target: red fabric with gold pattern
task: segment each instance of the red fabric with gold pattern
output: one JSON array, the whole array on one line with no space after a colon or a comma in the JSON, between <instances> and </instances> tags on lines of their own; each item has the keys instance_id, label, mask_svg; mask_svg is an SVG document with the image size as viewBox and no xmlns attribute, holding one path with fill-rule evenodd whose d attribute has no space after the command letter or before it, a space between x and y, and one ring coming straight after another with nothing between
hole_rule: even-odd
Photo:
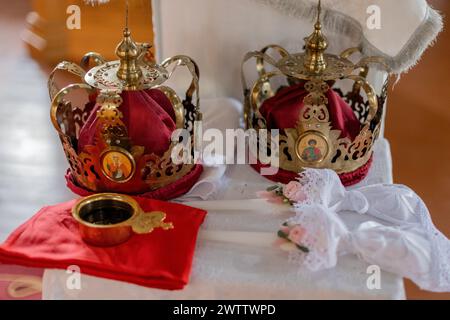
<instances>
[{"instance_id":1,"label":"red fabric with gold pattern","mask_svg":"<svg viewBox=\"0 0 450 320\"><path fill-rule=\"evenodd\" d=\"M71 209L75 203L75 200L53 206L45 207L29 220L13 232L0 247L0 263L20 265L29 267L67 269L70 265L76 265L80 267L82 273L100 277L133 283L148 287L172 290L182 289L189 281L196 242L199 229L206 215L206 211L178 204L149 199L135 198L145 212L162 211L166 213L166 221L173 223L174 228L170 230L155 229L152 233L141 235L135 234L126 242L117 246L104 248L90 246L83 241L78 228L78 224L71 215Z\"/></svg>"},{"instance_id":2,"label":"red fabric with gold pattern","mask_svg":"<svg viewBox=\"0 0 450 320\"><path fill-rule=\"evenodd\" d=\"M362 166L356 170L352 172L347 173L339 174L339 177L343 185L347 187L354 185L362 181L367 175L372 164L373 160L373 155L367 163ZM295 180L298 178L298 173L297 173L279 168L277 173L274 175L269 175L263 176L268 179L275 182L279 182L285 184ZM261 171L261 168L268 168L270 165L262 165L259 161L255 164L251 164L252 168L259 172Z\"/></svg>"},{"instance_id":3,"label":"red fabric with gold pattern","mask_svg":"<svg viewBox=\"0 0 450 320\"><path fill-rule=\"evenodd\" d=\"M156 89L136 91L124 91L121 95L123 102L119 108L123 115L122 120L128 131L128 135L131 140L133 145L145 147L145 154L156 153L159 157L165 153L169 147L172 132L176 129L176 124L175 113L171 103L164 93ZM82 152L88 146L97 145L96 136L98 121L97 112L101 106L97 105L92 112L83 126L80 131L78 142L78 152Z\"/></svg>"},{"instance_id":4,"label":"red fabric with gold pattern","mask_svg":"<svg viewBox=\"0 0 450 320\"><path fill-rule=\"evenodd\" d=\"M109 146L102 137L99 119L97 115L100 105L95 106L80 131L78 141L78 154L86 154L88 161L92 168L90 174L86 174L81 181L79 176L70 173L66 178L68 187L76 194L85 195L95 192L115 192L165 200L171 199L180 196L189 191L192 186L196 183L202 171L202 165L197 165L186 175L166 186L156 190L150 191L150 187L145 180L150 172L143 170L148 162L164 155L170 147L172 133L176 128L176 116L171 102L162 91L155 89L137 91L125 91L121 93L123 101L119 108L122 115L121 121L125 127L132 146L137 147L132 154L135 165L129 167L135 167L135 172L125 181L119 183L113 179L109 179L104 172L104 165L101 160L102 155ZM125 167L120 171L127 172L129 168L122 163Z\"/></svg>"},{"instance_id":5,"label":"red fabric with gold pattern","mask_svg":"<svg viewBox=\"0 0 450 320\"><path fill-rule=\"evenodd\" d=\"M299 120L300 113L305 106L303 102L308 93L304 88L304 83L299 83L282 89L274 96L266 100L261 106L259 110L265 120L268 129L280 129L295 128ZM360 123L350 106L333 90L329 89L326 94L328 101L327 107L329 112L330 120L332 129L341 131L341 138L348 138L353 141L359 133L361 128ZM372 157L367 163L353 172L339 175L344 186L349 186L357 183L364 179L367 174L372 162ZM264 176L268 179L276 182L287 183L297 178L298 173L285 170L280 168L276 175ZM257 164L253 164L252 167L259 172L262 167L267 167L258 161Z\"/></svg>"},{"instance_id":6,"label":"red fabric with gold pattern","mask_svg":"<svg viewBox=\"0 0 450 320\"><path fill-rule=\"evenodd\" d=\"M203 171L203 166L198 164L188 174L184 176L172 183L168 185L155 190L142 193L133 193L142 197L150 199L167 200L173 199L181 196L188 192L194 185L200 177ZM78 195L83 197L88 196L95 193L82 187L78 185L71 174L69 169L65 177L67 186L71 191ZM131 192L124 192L128 194L133 195Z\"/></svg>"},{"instance_id":7,"label":"red fabric with gold pattern","mask_svg":"<svg viewBox=\"0 0 450 320\"><path fill-rule=\"evenodd\" d=\"M304 88L304 83L299 84L281 89L276 95L266 100L261 106L259 110L266 122L268 129L280 129L295 128L299 119L300 113L304 107L303 99L307 96L308 92ZM341 130L341 137L347 137L353 140L359 133L361 128L359 120L356 117L351 108L337 93L330 89L326 94L329 101L327 106L329 112L332 129Z\"/></svg>"}]
</instances>

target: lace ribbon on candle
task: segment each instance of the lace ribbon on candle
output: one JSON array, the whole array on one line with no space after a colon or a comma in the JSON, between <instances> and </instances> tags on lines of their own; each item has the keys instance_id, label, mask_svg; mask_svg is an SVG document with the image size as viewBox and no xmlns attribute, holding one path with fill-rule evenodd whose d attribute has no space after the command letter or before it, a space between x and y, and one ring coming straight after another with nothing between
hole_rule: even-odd
<instances>
[{"instance_id":1,"label":"lace ribbon on candle","mask_svg":"<svg viewBox=\"0 0 450 320\"><path fill-rule=\"evenodd\" d=\"M286 235L286 239L300 246L290 250L290 261L310 270L315 271L334 267L340 255L354 253L369 263L378 265L384 270L409 278L423 289L438 292L450 291L450 242L433 224L427 207L417 194L405 186L380 184L363 187L350 191L344 189L337 174L330 170L308 169L301 174L299 181L304 185L307 200L295 204L296 216L288 220L282 227L278 235ZM341 211L352 211L374 217L381 222L369 221L362 224L354 230L349 230L338 214ZM291 231L304 230L300 237L295 233L291 236ZM306 250L297 250L305 246Z\"/></svg>"}]
</instances>

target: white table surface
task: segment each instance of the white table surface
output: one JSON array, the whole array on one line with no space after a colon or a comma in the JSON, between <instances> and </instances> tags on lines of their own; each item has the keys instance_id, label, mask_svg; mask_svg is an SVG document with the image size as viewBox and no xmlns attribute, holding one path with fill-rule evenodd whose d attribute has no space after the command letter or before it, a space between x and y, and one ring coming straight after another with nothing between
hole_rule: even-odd
<instances>
[{"instance_id":1,"label":"white table surface","mask_svg":"<svg viewBox=\"0 0 450 320\"><path fill-rule=\"evenodd\" d=\"M286 253L276 248L247 245L239 245L221 242L199 240L194 258L191 282L182 291L171 291L147 288L118 281L109 280L81 274L82 290L69 290L66 285L68 274L63 270L48 269L44 272L43 285L43 299L50 299L405 299L403 280L401 277L386 272L381 272L381 289L369 290L366 284L369 276L367 272L368 264L353 255L349 255L341 258L336 268L315 273L302 271L290 264ZM254 211L248 210L231 211L210 210L201 230L253 231L276 232L280 224L293 213L287 212L272 212L268 206L267 210ZM255 199L255 192L263 190L273 183L262 177L247 165L228 165L218 191L213 197L216 200ZM222 122L218 127L233 128L239 116L239 105L235 100L221 99L204 100L205 119L211 118L208 127L217 127L217 122ZM392 183L392 170L389 143L383 138L376 143L373 165L368 176L361 184ZM368 218L351 213L343 213L344 220L351 229ZM220 111L228 113L227 122L220 115Z\"/></svg>"}]
</instances>

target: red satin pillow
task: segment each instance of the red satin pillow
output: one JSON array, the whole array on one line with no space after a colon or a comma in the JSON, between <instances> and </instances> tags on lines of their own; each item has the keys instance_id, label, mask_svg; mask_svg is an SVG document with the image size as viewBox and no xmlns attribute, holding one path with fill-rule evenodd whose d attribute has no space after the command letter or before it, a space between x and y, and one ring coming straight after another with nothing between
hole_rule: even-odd
<instances>
[{"instance_id":1,"label":"red satin pillow","mask_svg":"<svg viewBox=\"0 0 450 320\"><path fill-rule=\"evenodd\" d=\"M173 223L174 229L166 231L157 228L153 233L144 235L133 235L131 239L120 245L108 248L102 248L90 246L83 241L78 231L78 225L71 215L71 209L75 201L68 202L53 206L45 207L27 222L14 231L0 248L0 263L11 264L33 267L66 269L72 265L78 265L83 273L106 278L133 283L149 287L172 290L181 289L188 283L198 231L206 215L206 211L178 204L140 198L136 198L144 211L164 211L167 215L166 221Z\"/></svg>"}]
</instances>

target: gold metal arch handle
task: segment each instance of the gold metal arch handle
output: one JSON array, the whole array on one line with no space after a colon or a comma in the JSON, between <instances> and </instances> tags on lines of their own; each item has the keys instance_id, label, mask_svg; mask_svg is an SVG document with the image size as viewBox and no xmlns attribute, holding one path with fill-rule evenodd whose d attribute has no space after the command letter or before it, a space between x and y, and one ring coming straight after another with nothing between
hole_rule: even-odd
<instances>
[{"instance_id":1,"label":"gold metal arch handle","mask_svg":"<svg viewBox=\"0 0 450 320\"><path fill-rule=\"evenodd\" d=\"M53 100L55 95L60 91L60 89L56 84L55 79L56 73L60 71L64 71L76 76L77 76L83 81L84 81L84 77L86 73L85 70L78 65L72 62L66 61L62 61L53 69L49 76L48 85L50 100Z\"/></svg>"},{"instance_id":2,"label":"gold metal arch handle","mask_svg":"<svg viewBox=\"0 0 450 320\"><path fill-rule=\"evenodd\" d=\"M275 67L276 67L276 60L271 57L265 53L260 51L253 51L247 53L244 58L241 64L241 82L245 99L244 108L243 112L244 122L247 128L251 127L250 123L252 115L252 111L254 112L258 108L256 100L258 96L257 90L259 90L258 92L263 92L262 87L270 80L265 78L268 74L260 76L250 92L245 74L244 69L246 63L251 59L255 58L260 61L264 61ZM281 71L277 71L277 76L278 74L282 75ZM267 93L272 94L272 91Z\"/></svg>"},{"instance_id":3,"label":"gold metal arch handle","mask_svg":"<svg viewBox=\"0 0 450 320\"><path fill-rule=\"evenodd\" d=\"M70 93L76 90L84 90L88 92L88 94L92 94L96 92L94 88L86 84L82 83L72 84L62 89L53 97L51 105L50 114L51 120L53 125L59 134L65 135L61 128L57 118L59 109L64 101L64 97Z\"/></svg>"},{"instance_id":4,"label":"gold metal arch handle","mask_svg":"<svg viewBox=\"0 0 450 320\"><path fill-rule=\"evenodd\" d=\"M282 47L278 45L268 45L261 50L262 53L267 54L268 49L269 50L274 50L279 53L282 59L283 58L289 55L289 52ZM264 58L260 57L256 57L256 67L259 77L261 77L268 72L266 70L265 67L265 62ZM266 96L269 97L274 95L274 91L271 86L270 81L266 81L262 86L262 90L264 91ZM274 60L276 59L272 57Z\"/></svg>"},{"instance_id":5,"label":"gold metal arch handle","mask_svg":"<svg viewBox=\"0 0 450 320\"><path fill-rule=\"evenodd\" d=\"M369 124L373 119L377 113L378 111L378 100L375 91L371 85L366 81L366 79L358 75L350 75L344 78L345 79L353 80L355 82L355 86L357 86L365 91L369 104L369 113L366 120L365 125Z\"/></svg>"},{"instance_id":6,"label":"gold metal arch handle","mask_svg":"<svg viewBox=\"0 0 450 320\"><path fill-rule=\"evenodd\" d=\"M254 112L258 110L260 106L260 105L267 97L263 96L261 99L260 96L263 91L261 90L264 85L269 82L271 78L278 76L285 76L281 71L277 70L265 74L258 79L255 83L250 93L249 100L250 98L250 107L252 112Z\"/></svg>"},{"instance_id":7,"label":"gold metal arch handle","mask_svg":"<svg viewBox=\"0 0 450 320\"><path fill-rule=\"evenodd\" d=\"M273 44L265 47L261 50L259 51L267 55L267 51L271 49L274 50L279 53L279 54L282 58L288 56L289 52L285 49L282 47L278 45ZM258 73L260 77L264 74L266 73L266 72L264 64L265 61L263 57L257 57L256 60L256 66Z\"/></svg>"},{"instance_id":8,"label":"gold metal arch handle","mask_svg":"<svg viewBox=\"0 0 450 320\"><path fill-rule=\"evenodd\" d=\"M367 76L369 69L369 65L372 64L376 64L382 67L387 73L391 73L391 69L387 64L384 58L376 56L371 56L373 57L368 57L362 58L359 62L355 64L355 69L361 68L363 73L365 69L366 75Z\"/></svg>"},{"instance_id":9,"label":"gold metal arch handle","mask_svg":"<svg viewBox=\"0 0 450 320\"><path fill-rule=\"evenodd\" d=\"M358 47L352 47L347 49L342 52L341 51L340 57L343 58L347 59L348 58L352 55L356 53L361 52L361 49Z\"/></svg>"},{"instance_id":10,"label":"gold metal arch handle","mask_svg":"<svg viewBox=\"0 0 450 320\"><path fill-rule=\"evenodd\" d=\"M185 122L184 107L181 100L178 96L174 90L169 87L165 86L159 86L154 89L158 89L162 91L172 103L175 115L176 121L176 128L179 129L183 129L184 127Z\"/></svg>"},{"instance_id":11,"label":"gold metal arch handle","mask_svg":"<svg viewBox=\"0 0 450 320\"><path fill-rule=\"evenodd\" d=\"M360 70L359 75L351 75L345 78L355 81L352 90L355 94L360 92L361 88L366 92L368 99L370 110L367 118L365 124L368 124L375 116L378 110L378 100L374 90L372 86L368 83L366 79L370 70L369 67L370 64L376 64L381 65L386 72L390 73L391 71L390 67L386 63L384 58L376 56L362 58L354 67L354 70ZM361 53L360 47L353 47L355 48L350 48L341 53L340 57L347 58L354 54L358 52Z\"/></svg>"},{"instance_id":12,"label":"gold metal arch handle","mask_svg":"<svg viewBox=\"0 0 450 320\"><path fill-rule=\"evenodd\" d=\"M140 49L140 54L138 58L138 64L141 65L144 63L153 63L155 62L148 59L147 60L147 56L150 54L152 57L153 58L153 55L150 50L153 46L152 44L144 42L143 43L139 42L137 44Z\"/></svg>"},{"instance_id":13,"label":"gold metal arch handle","mask_svg":"<svg viewBox=\"0 0 450 320\"><path fill-rule=\"evenodd\" d=\"M361 69L360 76L365 77L363 78L367 77L367 75L369 71L369 65L372 64L376 64L381 65L383 69L389 73L391 72L391 68L387 65L386 61L383 57L375 56L371 56L369 57L365 57L355 64L354 69ZM356 53L361 53L361 49L358 47L355 47L347 49L340 54L340 57L347 59L352 55Z\"/></svg>"},{"instance_id":14,"label":"gold metal arch handle","mask_svg":"<svg viewBox=\"0 0 450 320\"><path fill-rule=\"evenodd\" d=\"M187 68L190 73L192 77L191 83L186 92L186 100L194 105L197 118L199 120L201 119L201 115L200 108L199 83L200 73L199 68L197 64L194 60L187 56L183 55L175 55L177 56L170 57L164 60L161 64L162 67L166 69L170 66L174 64L173 68L169 72L169 80L179 66L183 66ZM195 100L193 99L195 95Z\"/></svg>"},{"instance_id":15,"label":"gold metal arch handle","mask_svg":"<svg viewBox=\"0 0 450 320\"><path fill-rule=\"evenodd\" d=\"M274 59L270 56L263 52L259 51L251 51L253 52L249 52L245 55L243 60L241 64L241 82L243 90L244 96L248 95L249 89L249 88L246 77L245 76L244 67L245 65L250 59L255 58L259 60L263 61L275 67L276 69L276 60ZM261 79L261 74L260 77Z\"/></svg>"},{"instance_id":16,"label":"gold metal arch handle","mask_svg":"<svg viewBox=\"0 0 450 320\"><path fill-rule=\"evenodd\" d=\"M80 65L83 69L87 71L87 68L89 68L90 61L93 60L96 66L98 66L106 63L106 61L99 53L95 52L89 52L85 54L81 60Z\"/></svg>"}]
</instances>

